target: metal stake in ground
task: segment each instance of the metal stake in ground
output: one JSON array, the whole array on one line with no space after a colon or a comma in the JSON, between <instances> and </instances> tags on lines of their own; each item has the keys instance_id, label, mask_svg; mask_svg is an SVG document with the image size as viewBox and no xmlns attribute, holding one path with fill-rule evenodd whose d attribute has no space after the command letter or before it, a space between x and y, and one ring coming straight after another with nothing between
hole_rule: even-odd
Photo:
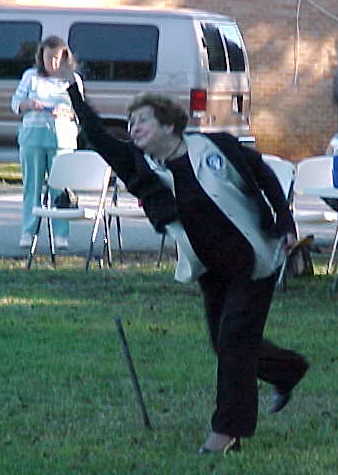
<instances>
[{"instance_id":1,"label":"metal stake in ground","mask_svg":"<svg viewBox=\"0 0 338 475\"><path fill-rule=\"evenodd\" d=\"M147 413L140 386L135 369L131 356L128 345L124 330L122 324L121 320L117 318L114 318L117 328L122 344L123 352L126 358L131 377L132 383L135 390L138 402L141 408L142 416L143 416L144 424L148 429L152 429L151 423Z\"/></svg>"}]
</instances>

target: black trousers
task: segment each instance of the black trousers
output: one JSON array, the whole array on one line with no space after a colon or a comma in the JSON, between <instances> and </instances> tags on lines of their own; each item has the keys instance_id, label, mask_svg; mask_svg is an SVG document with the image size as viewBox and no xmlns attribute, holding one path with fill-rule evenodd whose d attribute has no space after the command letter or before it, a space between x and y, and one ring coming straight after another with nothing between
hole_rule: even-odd
<instances>
[{"instance_id":1,"label":"black trousers","mask_svg":"<svg viewBox=\"0 0 338 475\"><path fill-rule=\"evenodd\" d=\"M276 386L281 392L290 390L301 378L307 369L308 365L302 356L292 351L280 348L268 341L262 339L264 327L271 302L276 279L275 275L267 278L254 281L240 273L236 276L227 277L213 271L209 271L200 277L199 282L204 298L207 320L212 344L218 359L216 409L213 414L211 423L213 431L236 437L248 437L254 434L257 422L258 402L257 377Z\"/></svg>"}]
</instances>

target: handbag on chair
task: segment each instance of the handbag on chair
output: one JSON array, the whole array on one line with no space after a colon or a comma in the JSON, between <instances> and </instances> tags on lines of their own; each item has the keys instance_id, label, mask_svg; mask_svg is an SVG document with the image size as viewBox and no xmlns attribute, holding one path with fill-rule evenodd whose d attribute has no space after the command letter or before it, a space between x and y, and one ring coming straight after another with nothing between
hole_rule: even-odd
<instances>
[{"instance_id":1,"label":"handbag on chair","mask_svg":"<svg viewBox=\"0 0 338 475\"><path fill-rule=\"evenodd\" d=\"M56 208L78 208L78 197L76 193L69 188L65 188L54 200L54 204Z\"/></svg>"}]
</instances>

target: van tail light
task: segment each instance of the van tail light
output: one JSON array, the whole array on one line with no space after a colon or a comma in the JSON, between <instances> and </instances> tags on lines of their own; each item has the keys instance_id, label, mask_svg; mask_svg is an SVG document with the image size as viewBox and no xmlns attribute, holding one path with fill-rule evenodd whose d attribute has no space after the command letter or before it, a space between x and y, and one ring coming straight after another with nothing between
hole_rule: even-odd
<instances>
[{"instance_id":1,"label":"van tail light","mask_svg":"<svg viewBox=\"0 0 338 475\"><path fill-rule=\"evenodd\" d=\"M204 89L191 89L190 96L190 113L192 117L199 117L201 113L205 112L207 108L207 91Z\"/></svg>"}]
</instances>

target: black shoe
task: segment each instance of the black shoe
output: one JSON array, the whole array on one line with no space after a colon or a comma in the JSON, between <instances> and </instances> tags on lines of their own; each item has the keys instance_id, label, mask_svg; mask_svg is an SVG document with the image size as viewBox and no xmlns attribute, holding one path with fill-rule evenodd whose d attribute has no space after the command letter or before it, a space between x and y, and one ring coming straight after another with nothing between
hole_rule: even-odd
<instances>
[{"instance_id":1,"label":"black shoe","mask_svg":"<svg viewBox=\"0 0 338 475\"><path fill-rule=\"evenodd\" d=\"M288 404L290 400L292 395L292 391L281 393L276 390L275 390L272 397L273 401L273 402L272 406L270 410L270 413L276 413L280 411Z\"/></svg>"},{"instance_id":2,"label":"black shoe","mask_svg":"<svg viewBox=\"0 0 338 475\"><path fill-rule=\"evenodd\" d=\"M213 454L223 452L223 456L229 453L230 452L239 452L241 449L240 438L232 438L226 446L220 450L212 450L207 448L203 446L199 448L198 454L200 455Z\"/></svg>"},{"instance_id":3,"label":"black shoe","mask_svg":"<svg viewBox=\"0 0 338 475\"><path fill-rule=\"evenodd\" d=\"M296 383L288 390L283 390L279 389L279 390L275 387L272 397L272 406L269 412L272 413L276 413L282 410L289 402L292 396L292 390L300 381L306 373L309 367L308 361L303 360L302 366L298 371L298 379Z\"/></svg>"}]
</instances>

